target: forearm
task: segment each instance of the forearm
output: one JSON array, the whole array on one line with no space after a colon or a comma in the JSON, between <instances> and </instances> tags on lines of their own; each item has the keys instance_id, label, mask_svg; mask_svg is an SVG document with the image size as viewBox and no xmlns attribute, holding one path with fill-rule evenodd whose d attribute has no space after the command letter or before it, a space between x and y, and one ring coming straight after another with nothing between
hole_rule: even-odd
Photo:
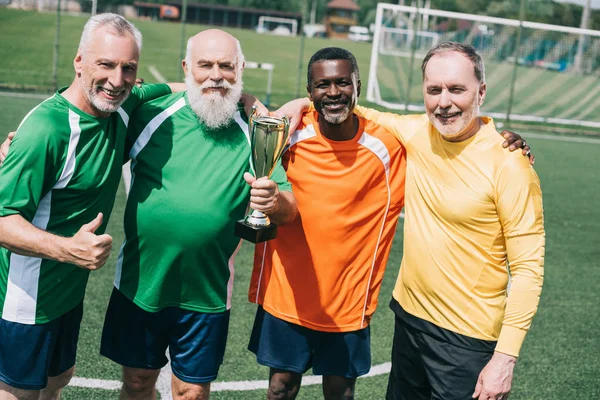
<instances>
[{"instance_id":1,"label":"forearm","mask_svg":"<svg viewBox=\"0 0 600 400\"><path fill-rule=\"evenodd\" d=\"M543 233L520 236L507 239L507 245L511 275L512 279L504 315L503 324L496 348L498 352L517 357L526 334L530 327L534 316L537 311L543 282L544 246L544 237Z\"/></svg>"},{"instance_id":2,"label":"forearm","mask_svg":"<svg viewBox=\"0 0 600 400\"><path fill-rule=\"evenodd\" d=\"M68 238L61 237L47 232L36 227L23 218L21 215L17 214L3 217L0 217L0 246L5 248L16 254L27 256L50 259L62 262L67 260L65 248Z\"/></svg>"},{"instance_id":3,"label":"forearm","mask_svg":"<svg viewBox=\"0 0 600 400\"><path fill-rule=\"evenodd\" d=\"M186 90L186 86L185 83L179 82L169 82L171 83L167 83L172 93L174 93L181 92Z\"/></svg>"},{"instance_id":4,"label":"forearm","mask_svg":"<svg viewBox=\"0 0 600 400\"><path fill-rule=\"evenodd\" d=\"M272 213L269 214L269 218L278 225L283 225L288 223L292 221L296 218L298 213L296 200L295 197L291 191L281 191L278 200Z\"/></svg>"}]
</instances>

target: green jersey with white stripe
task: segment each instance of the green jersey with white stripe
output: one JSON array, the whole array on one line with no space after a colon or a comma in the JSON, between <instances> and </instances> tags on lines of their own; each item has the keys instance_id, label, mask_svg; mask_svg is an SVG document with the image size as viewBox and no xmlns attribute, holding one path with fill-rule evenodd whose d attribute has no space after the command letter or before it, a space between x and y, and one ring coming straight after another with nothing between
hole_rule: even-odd
<instances>
[{"instance_id":1,"label":"green jersey with white stripe","mask_svg":"<svg viewBox=\"0 0 600 400\"><path fill-rule=\"evenodd\" d=\"M231 124L223 129L208 130L188 105L185 93L176 93L147 103L140 107L129 125L128 137L131 147L129 154L132 161L132 183L125 211L125 241L118 260L115 287L145 311L154 312L170 306L205 313L217 313L229 309L234 276L233 259L241 240L234 236L234 223L244 217L250 198L250 188L243 178L244 172L251 172L249 136L242 109L237 111ZM279 185L280 190L292 190L282 167L278 165L271 178Z\"/></svg>"},{"instance_id":2,"label":"green jersey with white stripe","mask_svg":"<svg viewBox=\"0 0 600 400\"><path fill-rule=\"evenodd\" d=\"M0 217L18 214L38 228L62 236L71 237L85 224L93 220L101 211L105 221L95 234L104 233L114 203L115 195L120 181L128 120L133 110L144 101L171 93L168 85L148 85L142 89L134 88L131 94L118 111L105 118L94 117L76 108L61 95L62 89L32 110L21 123L11 144L9 153L0 171ZM39 324L49 322L76 307L83 299L89 271L70 264L61 263L53 260L22 256L0 247L0 310L2 319L25 324Z\"/></svg>"}]
</instances>

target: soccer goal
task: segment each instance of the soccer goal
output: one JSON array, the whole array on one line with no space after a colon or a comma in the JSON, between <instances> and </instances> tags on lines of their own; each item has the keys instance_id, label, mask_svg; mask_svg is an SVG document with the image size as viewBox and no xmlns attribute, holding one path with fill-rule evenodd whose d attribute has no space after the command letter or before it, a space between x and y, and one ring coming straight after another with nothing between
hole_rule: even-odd
<instances>
[{"instance_id":1,"label":"soccer goal","mask_svg":"<svg viewBox=\"0 0 600 400\"><path fill-rule=\"evenodd\" d=\"M298 22L296 19L286 18L282 18L266 16L260 16L258 22L256 30L259 33L266 33L283 36L296 36L298 28Z\"/></svg>"},{"instance_id":2,"label":"soccer goal","mask_svg":"<svg viewBox=\"0 0 600 400\"><path fill-rule=\"evenodd\" d=\"M506 119L509 112L511 120L537 122L600 128L600 108L593 105L600 94L600 31L552 25L430 9L380 3L377 8L376 21L370 64L367 99L391 109L417 111L424 111L422 94L420 65L424 55L433 46L444 41L456 41L470 44L477 48L484 59L486 70L487 96L481 112L498 119ZM512 90L513 76L517 76Z\"/></svg>"}]
</instances>

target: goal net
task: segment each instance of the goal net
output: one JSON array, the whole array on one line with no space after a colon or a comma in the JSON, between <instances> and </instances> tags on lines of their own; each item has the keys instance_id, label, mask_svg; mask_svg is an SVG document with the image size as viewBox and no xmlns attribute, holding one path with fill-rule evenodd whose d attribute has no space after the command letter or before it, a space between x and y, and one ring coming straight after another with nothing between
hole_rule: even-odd
<instances>
[{"instance_id":1,"label":"goal net","mask_svg":"<svg viewBox=\"0 0 600 400\"><path fill-rule=\"evenodd\" d=\"M286 18L282 18L266 16L260 16L258 22L256 30L259 33L266 33L283 36L297 36L298 22L296 19Z\"/></svg>"},{"instance_id":2,"label":"goal net","mask_svg":"<svg viewBox=\"0 0 600 400\"><path fill-rule=\"evenodd\" d=\"M392 109L416 111L423 111L422 80L420 67L423 57L432 46L445 41L456 41L470 44L477 48L485 61L487 91L486 100L482 108L482 113L498 119L505 119L510 111L510 120L581 126L600 129L600 110L597 100L600 95L600 31L588 30L523 21L519 38L520 21L390 4L379 3L371 57L367 96L368 100Z\"/></svg>"}]
</instances>

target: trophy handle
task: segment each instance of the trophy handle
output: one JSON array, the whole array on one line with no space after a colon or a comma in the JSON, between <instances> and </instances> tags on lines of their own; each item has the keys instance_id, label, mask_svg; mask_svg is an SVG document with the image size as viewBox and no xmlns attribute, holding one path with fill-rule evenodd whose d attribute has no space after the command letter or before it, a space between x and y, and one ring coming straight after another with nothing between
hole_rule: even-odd
<instances>
[{"instance_id":1,"label":"trophy handle","mask_svg":"<svg viewBox=\"0 0 600 400\"><path fill-rule=\"evenodd\" d=\"M274 159L277 160L280 158L284 151L286 147L290 134L289 130L290 124L290 120L287 116L283 116L282 119L284 126L284 132L281 138L280 139L281 141L278 146L278 151Z\"/></svg>"}]
</instances>

